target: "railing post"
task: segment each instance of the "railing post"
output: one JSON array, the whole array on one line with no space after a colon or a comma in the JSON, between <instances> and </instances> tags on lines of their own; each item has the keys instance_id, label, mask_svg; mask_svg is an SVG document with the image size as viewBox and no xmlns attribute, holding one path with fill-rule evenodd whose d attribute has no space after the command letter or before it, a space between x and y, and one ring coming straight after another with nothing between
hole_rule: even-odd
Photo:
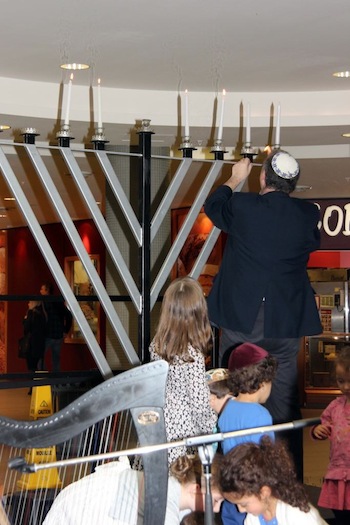
<instances>
[{"instance_id":1,"label":"railing post","mask_svg":"<svg viewBox=\"0 0 350 525\"><path fill-rule=\"evenodd\" d=\"M154 133L150 127L150 120L143 119L142 126L138 129L139 139L139 148L142 155L140 179L139 192L139 210L142 229L142 242L139 254L139 278L142 306L139 318L138 343L139 356L142 363L149 362L150 327L151 315L151 303L150 299L151 291L151 135Z\"/></svg>"}]
</instances>

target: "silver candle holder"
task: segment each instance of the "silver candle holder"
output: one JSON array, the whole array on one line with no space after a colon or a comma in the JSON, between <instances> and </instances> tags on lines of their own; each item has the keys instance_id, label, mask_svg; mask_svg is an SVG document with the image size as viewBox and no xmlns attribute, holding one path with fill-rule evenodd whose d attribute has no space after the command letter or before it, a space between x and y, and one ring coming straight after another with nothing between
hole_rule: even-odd
<instances>
[{"instance_id":1,"label":"silver candle holder","mask_svg":"<svg viewBox=\"0 0 350 525\"><path fill-rule=\"evenodd\" d=\"M36 129L37 128L31 127L26 127L21 129L21 135L23 136L23 140L25 144L35 144L35 137L38 136L39 136L39 134Z\"/></svg>"},{"instance_id":2,"label":"silver candle holder","mask_svg":"<svg viewBox=\"0 0 350 525\"><path fill-rule=\"evenodd\" d=\"M252 161L255 156L257 156L259 151L258 148L252 146L251 143L246 142L243 146L241 152L241 156L244 158L248 158Z\"/></svg>"},{"instance_id":3,"label":"silver candle holder","mask_svg":"<svg viewBox=\"0 0 350 525\"><path fill-rule=\"evenodd\" d=\"M145 132L154 133L154 131L151 127L150 124L151 120L149 119L142 119L141 124L141 126L136 130L140 133L141 132Z\"/></svg>"},{"instance_id":4,"label":"silver candle holder","mask_svg":"<svg viewBox=\"0 0 350 525\"><path fill-rule=\"evenodd\" d=\"M212 147L211 151L214 155L215 160L223 160L225 152L226 153L227 153L222 139L217 138L214 143L213 147Z\"/></svg>"},{"instance_id":5,"label":"silver candle holder","mask_svg":"<svg viewBox=\"0 0 350 525\"><path fill-rule=\"evenodd\" d=\"M56 134L56 138L58 139L59 145L59 146L64 147L69 147L70 145L70 140L73 140L74 138L71 134L70 129L70 125L68 124L63 124L60 130Z\"/></svg>"},{"instance_id":6,"label":"silver candle holder","mask_svg":"<svg viewBox=\"0 0 350 525\"><path fill-rule=\"evenodd\" d=\"M184 158L192 158L192 152L197 149L193 145L191 141L191 139L189 135L187 135L182 137L182 142L180 145L179 150L181 150Z\"/></svg>"},{"instance_id":7,"label":"silver candle holder","mask_svg":"<svg viewBox=\"0 0 350 525\"><path fill-rule=\"evenodd\" d=\"M92 143L94 144L94 148L97 150L104 150L105 148L105 144L109 142L106 138L104 132L104 128L102 127L99 127L95 128L95 133L92 137Z\"/></svg>"}]
</instances>

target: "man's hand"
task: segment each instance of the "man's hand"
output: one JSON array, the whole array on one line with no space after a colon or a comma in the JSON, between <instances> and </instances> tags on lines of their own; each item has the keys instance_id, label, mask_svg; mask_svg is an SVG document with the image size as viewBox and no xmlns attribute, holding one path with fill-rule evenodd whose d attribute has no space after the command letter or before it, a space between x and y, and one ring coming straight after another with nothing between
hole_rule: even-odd
<instances>
[{"instance_id":1,"label":"man's hand","mask_svg":"<svg viewBox=\"0 0 350 525\"><path fill-rule=\"evenodd\" d=\"M248 158L244 158L233 165L231 177L223 184L229 186L233 190L243 181L248 177L252 168L251 162Z\"/></svg>"}]
</instances>

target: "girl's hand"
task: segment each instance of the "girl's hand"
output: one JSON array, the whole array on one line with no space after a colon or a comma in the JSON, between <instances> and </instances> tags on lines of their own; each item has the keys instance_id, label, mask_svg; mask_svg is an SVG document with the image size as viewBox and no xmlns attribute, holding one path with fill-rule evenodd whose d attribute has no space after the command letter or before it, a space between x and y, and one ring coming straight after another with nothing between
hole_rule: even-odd
<instances>
[{"instance_id":1,"label":"girl's hand","mask_svg":"<svg viewBox=\"0 0 350 525\"><path fill-rule=\"evenodd\" d=\"M326 439L330 437L331 433L331 427L328 425L320 424L313 428L313 429L312 433L315 438L320 439Z\"/></svg>"}]
</instances>

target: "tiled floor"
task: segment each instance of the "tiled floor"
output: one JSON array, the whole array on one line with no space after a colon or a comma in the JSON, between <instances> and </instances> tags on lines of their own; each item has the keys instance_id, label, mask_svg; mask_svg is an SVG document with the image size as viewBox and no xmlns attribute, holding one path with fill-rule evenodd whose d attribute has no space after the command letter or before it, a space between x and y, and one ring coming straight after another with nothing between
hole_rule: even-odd
<instances>
[{"instance_id":1,"label":"tiled floor","mask_svg":"<svg viewBox=\"0 0 350 525\"><path fill-rule=\"evenodd\" d=\"M313 505L317 507L317 503L320 490L322 483L323 477L327 469L329 453L329 441L315 441L310 436L310 428L304 428L304 438L303 442L304 446L304 483L306 487ZM322 410L310 409L302 409L303 418L311 418L318 417ZM330 523L334 513L326 509L319 509L322 517Z\"/></svg>"},{"instance_id":2,"label":"tiled floor","mask_svg":"<svg viewBox=\"0 0 350 525\"><path fill-rule=\"evenodd\" d=\"M304 483L308 485L320 487L328 464L329 450L329 441L315 441L310 436L310 428L305 428L304 431ZM303 409L302 413L304 418L311 418L318 417L322 410L308 409Z\"/></svg>"}]
</instances>

